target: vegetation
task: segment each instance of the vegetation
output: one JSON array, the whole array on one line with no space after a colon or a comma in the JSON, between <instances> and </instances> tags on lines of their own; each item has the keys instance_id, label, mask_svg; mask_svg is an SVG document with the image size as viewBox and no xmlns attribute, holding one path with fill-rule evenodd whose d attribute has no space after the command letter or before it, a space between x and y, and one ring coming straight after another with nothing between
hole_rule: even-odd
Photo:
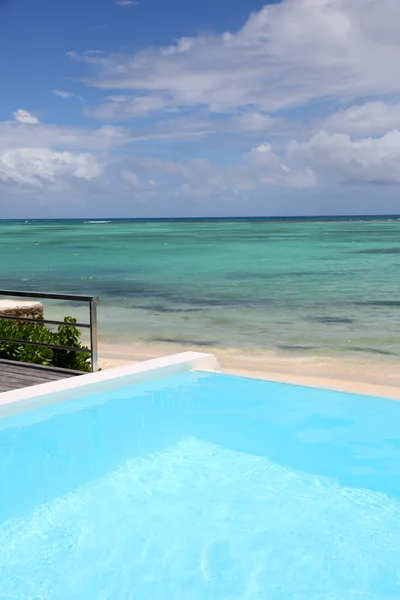
<instances>
[{"instance_id":1,"label":"vegetation","mask_svg":"<svg viewBox=\"0 0 400 600\"><path fill-rule=\"evenodd\" d=\"M90 371L90 354L86 353L54 349L32 345L25 345L21 343L6 342L0 342L0 359L4 359L83 371ZM12 340L25 340L31 342L44 343L75 348L87 348L81 344L81 331L75 327L60 325L55 332L39 323L29 323L17 322L2 319L0 323L0 338L6 338ZM70 323L76 323L76 319L65 317L63 322Z\"/></svg>"}]
</instances>

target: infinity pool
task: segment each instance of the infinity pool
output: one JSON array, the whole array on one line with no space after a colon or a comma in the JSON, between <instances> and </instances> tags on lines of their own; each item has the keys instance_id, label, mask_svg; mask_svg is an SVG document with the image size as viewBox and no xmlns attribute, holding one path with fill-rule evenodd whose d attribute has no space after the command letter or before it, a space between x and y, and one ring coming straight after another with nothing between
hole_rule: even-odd
<instances>
[{"instance_id":1,"label":"infinity pool","mask_svg":"<svg viewBox=\"0 0 400 600\"><path fill-rule=\"evenodd\" d=\"M0 600L398 600L400 596L400 402L200 372L188 372L162 379L92 395L0 419Z\"/></svg>"}]
</instances>

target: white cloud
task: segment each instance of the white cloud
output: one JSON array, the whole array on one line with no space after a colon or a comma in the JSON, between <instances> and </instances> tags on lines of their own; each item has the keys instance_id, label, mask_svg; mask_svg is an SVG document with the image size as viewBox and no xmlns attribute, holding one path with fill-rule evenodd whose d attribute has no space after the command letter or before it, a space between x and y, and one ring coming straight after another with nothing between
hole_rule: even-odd
<instances>
[{"instance_id":1,"label":"white cloud","mask_svg":"<svg viewBox=\"0 0 400 600\"><path fill-rule=\"evenodd\" d=\"M125 96L117 95L109 98L97 108L85 111L88 114L99 119L112 121L133 118L143 117L150 113L163 110L168 107L168 101L160 96L155 95L141 96Z\"/></svg>"},{"instance_id":2,"label":"white cloud","mask_svg":"<svg viewBox=\"0 0 400 600\"><path fill-rule=\"evenodd\" d=\"M106 89L131 90L134 94L132 102L144 103L144 97L167 99L169 106L183 107L206 106L213 111L231 111L241 107L252 107L261 112L269 112L306 104L313 99L337 98L346 101L368 95L400 92L400 82L397 65L400 61L400 3L393 0L284 0L280 3L267 6L252 15L238 32L181 39L175 45L144 50L133 55L115 54L101 56L69 54L73 57L91 64L97 69L97 74L86 82L90 85Z\"/></svg>"},{"instance_id":3,"label":"white cloud","mask_svg":"<svg viewBox=\"0 0 400 600\"><path fill-rule=\"evenodd\" d=\"M395 0L282 0L251 15L238 32L182 38L166 48L153 46L132 54L108 54L100 50L90 50L81 55L69 51L68 56L86 63L91 70L84 83L101 90L105 96L96 107L86 108L83 113L108 123L100 128L63 126L40 122L36 116L22 109L15 112L13 121L0 122L0 180L23 190L51 187L53 191L60 182L73 181L76 189L87 190L111 190L112 198L128 198L148 203L201 202L245 202L256 197L312 195L318 184L325 189L346 182L400 184L400 79L397 74L400 61L400 1ZM53 90L54 95L66 99L79 98L69 91ZM112 126L117 120L135 119L130 128ZM144 159L137 150L140 142L147 142L142 156L155 155ZM172 152L173 156L183 157L175 161L165 160ZM129 0L115 0L125 6L134 3ZM222 160L207 160L202 157L217 157L219 152Z\"/></svg>"},{"instance_id":4,"label":"white cloud","mask_svg":"<svg viewBox=\"0 0 400 600\"><path fill-rule=\"evenodd\" d=\"M120 146L130 140L129 133L122 128L109 126L104 126L96 130L92 130L74 127L51 125L43 123L26 110L20 109L14 113L14 121L0 122L0 183L18 184L24 187L42 187L46 184L54 184L72 179L84 181L93 180L101 175L103 168L103 156L99 158L99 154L115 146Z\"/></svg>"},{"instance_id":5,"label":"white cloud","mask_svg":"<svg viewBox=\"0 0 400 600\"><path fill-rule=\"evenodd\" d=\"M28 118L27 121L6 121L0 122L0 151L25 147L41 148L46 147L79 150L103 151L151 140L198 139L217 132L229 132L236 128L230 119L214 123L205 118L201 119L180 117L168 119L163 122L133 129L109 125L105 125L97 129L43 123ZM245 122L242 122L240 131L245 131ZM266 117L265 124L269 124L270 120ZM24 114L31 114L26 111L19 111Z\"/></svg>"},{"instance_id":6,"label":"white cloud","mask_svg":"<svg viewBox=\"0 0 400 600\"><path fill-rule=\"evenodd\" d=\"M165 111L176 114L177 110L172 99L153 94L140 96L120 95L109 96L99 107L84 110L85 114L106 121L113 121L142 118L155 113L159 113L159 119L164 118L164 121L159 121L161 128L165 128ZM179 117L174 120L170 118L168 122L172 125L176 134L181 123L190 123L200 125L201 130L207 129L211 132L223 131L250 132L260 132L270 128L277 121L268 114L252 110L236 113L227 119L225 114L220 120L214 116L212 121L207 117Z\"/></svg>"},{"instance_id":7,"label":"white cloud","mask_svg":"<svg viewBox=\"0 0 400 600\"><path fill-rule=\"evenodd\" d=\"M18 123L33 124L37 124L39 123L39 119L27 111L22 109L18 109L17 111L13 113L15 121L20 122Z\"/></svg>"},{"instance_id":8,"label":"white cloud","mask_svg":"<svg viewBox=\"0 0 400 600\"><path fill-rule=\"evenodd\" d=\"M124 128L107 125L94 130L76 127L42 123L28 112L21 109L14 114L16 120L0 122L0 151L22 148L42 148L46 147L76 149L100 150L129 143L135 139L134 134Z\"/></svg>"},{"instance_id":9,"label":"white cloud","mask_svg":"<svg viewBox=\"0 0 400 600\"><path fill-rule=\"evenodd\" d=\"M400 103L389 104L382 101L374 101L359 105L355 105L335 113L326 119L324 123L324 129L331 131L349 133L359 135L378 135L400 127Z\"/></svg>"},{"instance_id":10,"label":"white cloud","mask_svg":"<svg viewBox=\"0 0 400 600\"><path fill-rule=\"evenodd\" d=\"M394 97L400 95L400 80L397 73L400 60L400 2L389 0L283 0L279 4L269 5L251 16L238 32L179 39L178 43L165 47L154 47L132 54L70 55L93 66L95 74L85 83L105 89L120 90L95 109L88 111L92 116L107 120L137 118L152 115L154 119L154 139L185 138L234 133L255 139L268 130L269 136L282 134L279 150L261 144L245 157L248 165L259 166L259 183L302 188L315 186L319 171L329 175L329 170L341 179L368 182L396 181L396 130L400 130L400 103L381 100L365 102L365 96ZM284 119L285 110L305 106L315 99L327 105L337 103L354 105L305 124ZM329 155L328 149L336 144L349 159L350 165L342 158ZM291 128L296 139L285 159L285 145Z\"/></svg>"},{"instance_id":11,"label":"white cloud","mask_svg":"<svg viewBox=\"0 0 400 600\"><path fill-rule=\"evenodd\" d=\"M84 99L80 96L72 92L65 91L59 90L52 90L53 95L59 96L60 97L64 99L77 99L81 101Z\"/></svg>"},{"instance_id":12,"label":"white cloud","mask_svg":"<svg viewBox=\"0 0 400 600\"><path fill-rule=\"evenodd\" d=\"M335 174L342 180L353 182L374 183L378 184L387 183L400 183L400 131L396 129L379 138L372 138L352 139L348 134L331 134L322 130L305 143L292 142L289 149L289 155L292 159L300 161Z\"/></svg>"},{"instance_id":13,"label":"white cloud","mask_svg":"<svg viewBox=\"0 0 400 600\"><path fill-rule=\"evenodd\" d=\"M240 133L242 132L259 133L270 129L279 122L283 122L283 119L275 119L267 114L255 111L250 111L248 112L244 112L240 114L234 115L229 119L222 121L217 129Z\"/></svg>"},{"instance_id":14,"label":"white cloud","mask_svg":"<svg viewBox=\"0 0 400 600\"><path fill-rule=\"evenodd\" d=\"M99 176L102 169L91 154L81 153L59 152L46 148L20 148L0 153L0 182L10 182L30 186L40 187L45 183L54 183L59 177L71 177L85 179L92 179Z\"/></svg>"},{"instance_id":15,"label":"white cloud","mask_svg":"<svg viewBox=\"0 0 400 600\"><path fill-rule=\"evenodd\" d=\"M203 199L212 197L230 199L244 197L251 193L261 193L267 186L271 186L301 189L311 188L316 185L316 178L311 168L293 168L283 163L273 151L271 146L265 143L245 154L237 163L227 166L217 166L204 159L196 159L184 161L171 161L159 159L144 159L138 162L135 167L135 174L145 174L147 180L152 180L158 187L167 188L169 193L173 190L174 194L178 196Z\"/></svg>"},{"instance_id":16,"label":"white cloud","mask_svg":"<svg viewBox=\"0 0 400 600\"><path fill-rule=\"evenodd\" d=\"M115 0L115 3L118 5L124 6L135 5L139 4L139 2L132 0Z\"/></svg>"},{"instance_id":17,"label":"white cloud","mask_svg":"<svg viewBox=\"0 0 400 600\"><path fill-rule=\"evenodd\" d=\"M315 175L312 169L308 167L301 169L294 169L282 162L278 155L273 152L271 144L264 143L253 149L246 157L248 162L259 168L259 181L263 184L299 188L308 188L316 186L317 183Z\"/></svg>"}]
</instances>

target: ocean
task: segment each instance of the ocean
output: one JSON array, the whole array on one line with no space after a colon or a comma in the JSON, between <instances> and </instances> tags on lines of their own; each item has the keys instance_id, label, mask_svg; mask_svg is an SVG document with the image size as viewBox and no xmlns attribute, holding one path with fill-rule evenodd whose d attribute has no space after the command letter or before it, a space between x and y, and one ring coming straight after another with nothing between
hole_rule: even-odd
<instances>
[{"instance_id":1,"label":"ocean","mask_svg":"<svg viewBox=\"0 0 400 600\"><path fill-rule=\"evenodd\" d=\"M101 297L99 308L100 340L111 344L135 342L148 345L163 342L187 346L231 348L255 351L274 351L285 355L336 357L346 355L393 359L400 355L400 217L382 218L326 219L246 219L148 220L0 221L0 289L25 290L97 295ZM46 315L81 316L77 306L54 303L46 308Z\"/></svg>"}]
</instances>

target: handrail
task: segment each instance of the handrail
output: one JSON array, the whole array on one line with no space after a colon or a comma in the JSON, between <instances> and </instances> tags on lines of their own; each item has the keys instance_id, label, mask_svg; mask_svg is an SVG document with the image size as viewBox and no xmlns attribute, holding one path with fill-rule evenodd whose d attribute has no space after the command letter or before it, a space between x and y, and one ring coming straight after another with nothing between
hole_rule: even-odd
<instances>
[{"instance_id":1,"label":"handrail","mask_svg":"<svg viewBox=\"0 0 400 600\"><path fill-rule=\"evenodd\" d=\"M27 345L50 348L53 349L70 351L79 352L90 353L90 349L85 347L71 347L45 343L27 340L22 340L11 338L0 338L0 342L19 343ZM0 319L1 321L1 314Z\"/></svg>"},{"instance_id":2,"label":"handrail","mask_svg":"<svg viewBox=\"0 0 400 600\"><path fill-rule=\"evenodd\" d=\"M69 351L90 353L91 359L91 368L92 372L98 371L98 342L97 319L97 303L101 300L97 297L66 294L58 294L21 291L4 290L0 290L0 296L4 296L18 298L28 298L62 300L77 302L84 302L89 304L89 323L71 323L62 321L46 319L37 319L7 315L0 315L0 320L5 320L20 321L26 323L35 323L55 325L60 325L68 327L75 327L88 328L90 331L90 347L76 348L51 344L5 338L0 338L0 342L18 343L29 345Z\"/></svg>"},{"instance_id":3,"label":"handrail","mask_svg":"<svg viewBox=\"0 0 400 600\"><path fill-rule=\"evenodd\" d=\"M10 316L8 315L2 315L0 312L0 320L10 320L15 321L17 320L23 322L39 324L45 324L60 325L72 327L90 328L90 324L77 322L75 323L71 323L63 321L42 319L27 318Z\"/></svg>"},{"instance_id":4,"label":"handrail","mask_svg":"<svg viewBox=\"0 0 400 600\"><path fill-rule=\"evenodd\" d=\"M68 300L73 301L92 302L98 302L101 300L97 297L89 296L53 293L37 292L18 291L8 290L0 290L0 295L5 296L23 297L34 298Z\"/></svg>"}]
</instances>

